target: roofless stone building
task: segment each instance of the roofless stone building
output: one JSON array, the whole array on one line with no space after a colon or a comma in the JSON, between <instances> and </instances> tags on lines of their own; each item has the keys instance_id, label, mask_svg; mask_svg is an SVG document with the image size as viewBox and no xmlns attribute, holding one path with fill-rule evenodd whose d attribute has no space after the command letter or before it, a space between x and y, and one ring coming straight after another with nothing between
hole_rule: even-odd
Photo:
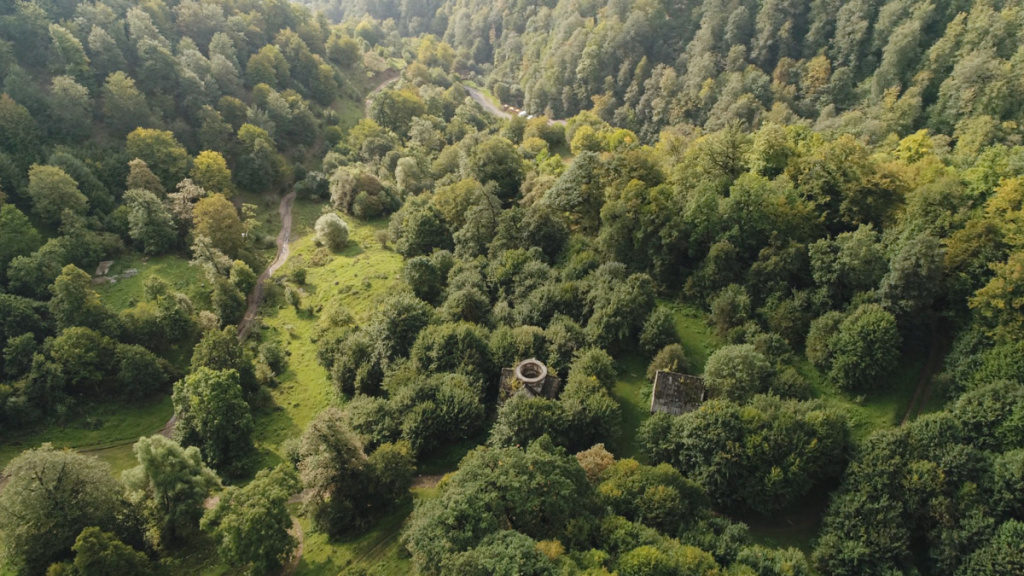
<instances>
[{"instance_id":1,"label":"roofless stone building","mask_svg":"<svg viewBox=\"0 0 1024 576\"><path fill-rule=\"evenodd\" d=\"M650 413L662 412L672 415L678 415L695 410L707 399L707 391L704 384L703 378L669 371L657 371L652 391Z\"/></svg>"}]
</instances>

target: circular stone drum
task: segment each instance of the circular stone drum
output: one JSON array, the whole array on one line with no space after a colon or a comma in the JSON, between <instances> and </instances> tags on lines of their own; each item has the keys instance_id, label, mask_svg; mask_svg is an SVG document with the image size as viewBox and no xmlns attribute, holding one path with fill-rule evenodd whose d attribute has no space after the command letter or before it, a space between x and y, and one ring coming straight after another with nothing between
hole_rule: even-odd
<instances>
[{"instance_id":1,"label":"circular stone drum","mask_svg":"<svg viewBox=\"0 0 1024 576\"><path fill-rule=\"evenodd\" d=\"M536 359L529 359L522 362L516 367L515 372L516 378L525 384L538 384L543 382L547 378L548 371L545 365Z\"/></svg>"}]
</instances>

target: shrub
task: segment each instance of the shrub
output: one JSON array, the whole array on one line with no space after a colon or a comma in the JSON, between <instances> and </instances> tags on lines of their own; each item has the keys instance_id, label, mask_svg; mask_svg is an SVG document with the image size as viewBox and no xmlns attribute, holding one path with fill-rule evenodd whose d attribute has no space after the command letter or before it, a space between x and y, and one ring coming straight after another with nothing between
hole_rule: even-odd
<instances>
[{"instance_id":1,"label":"shrub","mask_svg":"<svg viewBox=\"0 0 1024 576\"><path fill-rule=\"evenodd\" d=\"M682 373L686 373L689 369L689 364L684 350L680 344L670 344L659 351L650 364L647 370L646 376L648 380L653 381L657 372L662 370Z\"/></svg>"},{"instance_id":2,"label":"shrub","mask_svg":"<svg viewBox=\"0 0 1024 576\"><path fill-rule=\"evenodd\" d=\"M569 379L580 378L594 378L606 390L610 392L614 387L617 373L613 359L603 350L596 348L589 348L579 352L570 367L569 374Z\"/></svg>"},{"instance_id":3,"label":"shrub","mask_svg":"<svg viewBox=\"0 0 1024 576\"><path fill-rule=\"evenodd\" d=\"M752 396L765 390L768 386L773 374L773 368L764 355L760 353L750 344L723 346L709 357L705 370L705 381L709 390L716 394L737 402L746 401Z\"/></svg>"},{"instance_id":4,"label":"shrub","mask_svg":"<svg viewBox=\"0 0 1024 576\"><path fill-rule=\"evenodd\" d=\"M644 353L651 356L677 340L677 336L672 312L668 308L660 306L653 310L645 322L640 335L640 346Z\"/></svg>"},{"instance_id":5,"label":"shrub","mask_svg":"<svg viewBox=\"0 0 1024 576\"><path fill-rule=\"evenodd\" d=\"M315 223L316 241L334 251L341 250L348 243L349 237L349 229L346 223L336 214L332 213L328 213L321 216Z\"/></svg>"},{"instance_id":6,"label":"shrub","mask_svg":"<svg viewBox=\"0 0 1024 576\"><path fill-rule=\"evenodd\" d=\"M901 338L895 317L878 304L865 304L860 307L841 323L838 334L832 339L832 349L834 355L828 377L833 383L846 390L864 390L878 387L882 380L897 364L901 342Z\"/></svg>"}]
</instances>

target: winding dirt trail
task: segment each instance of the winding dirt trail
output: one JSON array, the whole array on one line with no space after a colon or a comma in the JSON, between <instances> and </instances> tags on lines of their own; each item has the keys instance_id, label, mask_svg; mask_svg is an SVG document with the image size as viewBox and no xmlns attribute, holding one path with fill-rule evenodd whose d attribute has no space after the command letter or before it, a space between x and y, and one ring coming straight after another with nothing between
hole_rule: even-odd
<instances>
[{"instance_id":1,"label":"winding dirt trail","mask_svg":"<svg viewBox=\"0 0 1024 576\"><path fill-rule=\"evenodd\" d=\"M378 84L366 97L364 100L364 117L370 117L370 109L374 97L382 91L389 85L399 80L402 74L396 72L393 76L389 73L382 75L386 78Z\"/></svg>"},{"instance_id":2,"label":"winding dirt trail","mask_svg":"<svg viewBox=\"0 0 1024 576\"><path fill-rule=\"evenodd\" d=\"M304 532L298 519L292 516L293 525L289 533L295 538L297 543L291 557L287 563L282 567L281 576L291 576L298 568L304 552Z\"/></svg>"},{"instance_id":3,"label":"winding dirt trail","mask_svg":"<svg viewBox=\"0 0 1024 576\"><path fill-rule=\"evenodd\" d=\"M279 212L281 219L281 229L276 239L277 253L274 259L258 278L252 293L248 296L246 313L238 326L238 336L241 341L246 340L258 315L259 307L263 298L265 282L279 269L286 263L290 252L289 242L292 228L292 210L297 193L293 190L282 198L279 207ZM400 74L396 73L392 76L390 74L367 95L364 101L364 115L368 116L373 97L378 94L390 84L400 79Z\"/></svg>"},{"instance_id":4,"label":"winding dirt trail","mask_svg":"<svg viewBox=\"0 0 1024 576\"><path fill-rule=\"evenodd\" d=\"M281 219L281 229L276 239L277 253L274 259L258 278L255 286L248 298L248 304L246 312L238 327L238 338L243 341L247 338L257 316L260 304L263 298L265 282L286 262L290 252L289 243L292 226L292 210L296 194L295 190L282 197L279 207L279 212Z\"/></svg>"}]
</instances>

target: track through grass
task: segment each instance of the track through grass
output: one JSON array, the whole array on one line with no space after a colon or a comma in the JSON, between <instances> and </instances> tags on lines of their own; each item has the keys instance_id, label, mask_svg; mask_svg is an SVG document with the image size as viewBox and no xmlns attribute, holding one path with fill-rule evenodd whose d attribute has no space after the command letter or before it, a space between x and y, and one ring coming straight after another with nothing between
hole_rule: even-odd
<instances>
[{"instance_id":1,"label":"track through grass","mask_svg":"<svg viewBox=\"0 0 1024 576\"><path fill-rule=\"evenodd\" d=\"M389 293L397 282L402 263L400 255L382 247L375 237L377 232L386 226L386 219L365 223L346 216L350 229L350 244L338 254L327 255L314 242L313 225L321 213L321 204L300 200L294 205L291 255L287 264L271 279L271 283L286 284L302 293L299 309L285 303L278 287L276 297L272 292L261 309L264 327L259 338L281 342L288 356L288 368L279 378L280 384L271 393L274 406L256 413L256 439L261 448L281 456L280 447L285 440L298 436L315 414L332 404L340 402L327 372L318 361L314 330L319 312L329 306L340 306L350 312L358 323L366 322L381 297ZM298 268L306 269L306 282L300 286L287 279Z\"/></svg>"}]
</instances>

